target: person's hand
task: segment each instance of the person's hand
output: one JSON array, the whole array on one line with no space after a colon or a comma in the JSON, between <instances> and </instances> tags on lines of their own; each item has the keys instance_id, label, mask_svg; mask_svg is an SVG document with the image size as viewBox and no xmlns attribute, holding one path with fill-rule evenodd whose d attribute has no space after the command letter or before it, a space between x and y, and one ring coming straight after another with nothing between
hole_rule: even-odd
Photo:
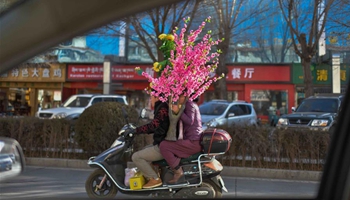
<instances>
[{"instance_id":1,"label":"person's hand","mask_svg":"<svg viewBox=\"0 0 350 200\"><path fill-rule=\"evenodd\" d=\"M130 134L134 135L136 133L136 129L130 128L128 129L126 129L124 133L124 136L128 136L126 135L131 136Z\"/></svg>"},{"instance_id":2,"label":"person's hand","mask_svg":"<svg viewBox=\"0 0 350 200\"><path fill-rule=\"evenodd\" d=\"M175 114L179 114L178 113L180 109L178 105L173 104L172 106L172 110Z\"/></svg>"},{"instance_id":3,"label":"person's hand","mask_svg":"<svg viewBox=\"0 0 350 200\"><path fill-rule=\"evenodd\" d=\"M136 129L130 128L127 129L123 131L121 131L117 134L121 135L125 135L124 136L131 134L135 134L136 133Z\"/></svg>"},{"instance_id":4,"label":"person's hand","mask_svg":"<svg viewBox=\"0 0 350 200\"><path fill-rule=\"evenodd\" d=\"M172 107L172 111L176 114L178 114L182 106L181 104L177 105L179 104L173 104Z\"/></svg>"}]
</instances>

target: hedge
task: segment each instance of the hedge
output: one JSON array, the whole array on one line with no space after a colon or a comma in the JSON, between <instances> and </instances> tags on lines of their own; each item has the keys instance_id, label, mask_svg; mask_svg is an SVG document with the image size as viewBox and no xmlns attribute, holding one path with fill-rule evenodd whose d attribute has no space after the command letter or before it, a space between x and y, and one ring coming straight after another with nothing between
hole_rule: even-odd
<instances>
[{"instance_id":1,"label":"hedge","mask_svg":"<svg viewBox=\"0 0 350 200\"><path fill-rule=\"evenodd\" d=\"M233 140L229 151L225 154L218 157L222 164L226 166L270 168L297 170L312 170L321 171L323 166L329 143L329 134L325 132L320 132L296 130L278 130L267 126L253 127L255 126L220 127L229 132ZM109 147L116 137L116 133L125 122L122 120L114 124L116 128L105 129L104 125L100 126L100 131L99 136L93 139L82 139L76 140L72 135L74 128L72 123L63 119L48 120L44 120L32 117L26 117L22 118L0 118L0 136L10 137L16 139L22 146L27 157L48 157L55 158L88 159L90 156L95 155ZM138 135L135 139L135 151L140 149L151 142L152 135ZM138 120L137 113L133 113L133 118L129 120L141 124L146 122ZM88 130L88 122L86 118L85 122L77 122L77 126L81 126ZM108 134L103 131L109 131L109 139L103 139ZM90 145L96 145L90 149L86 147ZM82 114L81 121L85 118Z\"/></svg>"}]
</instances>

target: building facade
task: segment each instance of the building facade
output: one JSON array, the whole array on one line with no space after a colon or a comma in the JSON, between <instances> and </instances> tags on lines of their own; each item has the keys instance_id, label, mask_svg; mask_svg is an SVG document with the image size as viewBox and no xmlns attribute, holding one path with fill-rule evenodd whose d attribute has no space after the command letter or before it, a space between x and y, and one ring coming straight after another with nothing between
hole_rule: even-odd
<instances>
[{"instance_id":1,"label":"building facade","mask_svg":"<svg viewBox=\"0 0 350 200\"><path fill-rule=\"evenodd\" d=\"M8 72L1 75L0 78L0 113L3 115L34 115L39 108L45 109L46 108L58 107L62 102L62 89L65 83L66 71L65 64L28 64L13 69Z\"/></svg>"}]
</instances>

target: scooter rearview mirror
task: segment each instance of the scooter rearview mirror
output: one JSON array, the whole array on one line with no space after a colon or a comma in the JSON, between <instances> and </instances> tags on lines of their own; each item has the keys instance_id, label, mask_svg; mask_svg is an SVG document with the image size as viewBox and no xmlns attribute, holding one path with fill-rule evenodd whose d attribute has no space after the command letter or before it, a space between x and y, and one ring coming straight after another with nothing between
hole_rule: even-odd
<instances>
[{"instance_id":1,"label":"scooter rearview mirror","mask_svg":"<svg viewBox=\"0 0 350 200\"><path fill-rule=\"evenodd\" d=\"M15 140L11 138L4 137L0 137L0 183L17 176L21 174L24 171L25 167L25 160L23 152L21 147L19 143Z\"/></svg>"},{"instance_id":2,"label":"scooter rearview mirror","mask_svg":"<svg viewBox=\"0 0 350 200\"><path fill-rule=\"evenodd\" d=\"M144 107L141 111L140 116L140 118L144 119L145 117L146 119L146 115L147 111Z\"/></svg>"}]
</instances>

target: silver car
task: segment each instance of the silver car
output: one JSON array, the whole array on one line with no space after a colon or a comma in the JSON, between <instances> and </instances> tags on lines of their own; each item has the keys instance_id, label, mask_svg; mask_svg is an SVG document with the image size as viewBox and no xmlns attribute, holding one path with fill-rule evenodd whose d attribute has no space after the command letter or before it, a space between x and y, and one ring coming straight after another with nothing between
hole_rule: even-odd
<instances>
[{"instance_id":1,"label":"silver car","mask_svg":"<svg viewBox=\"0 0 350 200\"><path fill-rule=\"evenodd\" d=\"M204 130L210 127L216 127L220 125L226 125L230 126L237 125L258 125L258 119L256 113L252 104L242 101L231 101L231 102L224 100L213 100L200 105L199 107L201 115L203 130Z\"/></svg>"}]
</instances>

